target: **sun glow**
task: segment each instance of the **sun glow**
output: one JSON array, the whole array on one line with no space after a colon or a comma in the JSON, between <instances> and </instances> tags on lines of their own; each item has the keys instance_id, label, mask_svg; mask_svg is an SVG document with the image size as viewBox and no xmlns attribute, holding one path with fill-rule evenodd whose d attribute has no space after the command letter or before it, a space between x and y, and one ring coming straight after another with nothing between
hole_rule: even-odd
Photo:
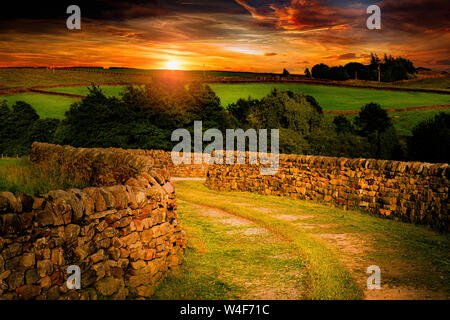
<instances>
[{"instance_id":1,"label":"sun glow","mask_svg":"<svg viewBox=\"0 0 450 320\"><path fill-rule=\"evenodd\" d=\"M174 60L170 60L172 61L168 61L167 65L167 69L171 70L175 70L179 68L179 62Z\"/></svg>"}]
</instances>

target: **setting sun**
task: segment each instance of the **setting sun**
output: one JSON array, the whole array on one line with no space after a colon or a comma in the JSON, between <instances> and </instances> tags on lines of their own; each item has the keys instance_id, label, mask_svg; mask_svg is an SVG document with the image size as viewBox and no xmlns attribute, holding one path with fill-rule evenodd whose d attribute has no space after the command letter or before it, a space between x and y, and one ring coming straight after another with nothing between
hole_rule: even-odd
<instances>
[{"instance_id":1,"label":"setting sun","mask_svg":"<svg viewBox=\"0 0 450 320\"><path fill-rule=\"evenodd\" d=\"M179 63L176 61L172 60L168 62L167 65L167 69L174 70L179 68Z\"/></svg>"}]
</instances>

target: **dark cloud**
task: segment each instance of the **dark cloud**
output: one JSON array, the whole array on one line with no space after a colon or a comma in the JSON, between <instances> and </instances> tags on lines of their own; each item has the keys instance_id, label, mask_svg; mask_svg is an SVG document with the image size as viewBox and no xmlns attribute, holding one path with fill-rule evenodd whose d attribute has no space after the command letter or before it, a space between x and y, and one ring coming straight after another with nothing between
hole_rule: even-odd
<instances>
[{"instance_id":1,"label":"dark cloud","mask_svg":"<svg viewBox=\"0 0 450 320\"><path fill-rule=\"evenodd\" d=\"M264 56L274 56L278 54L276 53L271 52L269 53L264 53Z\"/></svg>"},{"instance_id":2,"label":"dark cloud","mask_svg":"<svg viewBox=\"0 0 450 320\"><path fill-rule=\"evenodd\" d=\"M355 59L356 58L356 54L354 53L347 53L345 54L340 55L339 54L338 59L343 60Z\"/></svg>"}]
</instances>

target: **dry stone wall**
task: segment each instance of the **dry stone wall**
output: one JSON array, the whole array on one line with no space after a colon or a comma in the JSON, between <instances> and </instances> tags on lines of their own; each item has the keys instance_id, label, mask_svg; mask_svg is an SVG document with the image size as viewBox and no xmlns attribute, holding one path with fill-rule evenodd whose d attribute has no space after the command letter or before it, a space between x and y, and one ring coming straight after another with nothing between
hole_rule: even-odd
<instances>
[{"instance_id":1,"label":"dry stone wall","mask_svg":"<svg viewBox=\"0 0 450 320\"><path fill-rule=\"evenodd\" d=\"M156 287L169 271L180 263L186 243L185 234L178 221L174 188L170 183L167 173L152 169L152 163L145 157L115 152L108 149L82 149L34 143L31 158L36 164L57 166L62 172L66 170L89 179L95 186L82 189L58 190L37 196L30 196L22 193L15 195L9 192L0 192L0 299L131 299L148 298L153 294ZM81 290L68 289L66 282L69 276L67 269L72 264L81 268Z\"/></svg>"},{"instance_id":2,"label":"dry stone wall","mask_svg":"<svg viewBox=\"0 0 450 320\"><path fill-rule=\"evenodd\" d=\"M171 152L160 150L148 150L130 149L126 151L132 153L145 156L152 160L155 168L160 168L168 171L172 177L180 177L201 178L205 178L208 168L208 164L203 162L199 164L194 162L195 153L191 153L191 164L186 164L182 163L177 165L173 164L171 157Z\"/></svg>"},{"instance_id":3,"label":"dry stone wall","mask_svg":"<svg viewBox=\"0 0 450 320\"><path fill-rule=\"evenodd\" d=\"M371 213L412 223L424 224L449 232L449 190L450 168L448 164L435 164L416 162L406 162L366 159L353 159L329 157L293 155L280 155L280 167L278 173L274 175L264 176L260 175L260 165L210 165L207 174L206 185L211 189L223 191L250 191L270 195L288 196L297 199L301 199L321 201L347 209L354 208L360 208Z\"/></svg>"}]
</instances>

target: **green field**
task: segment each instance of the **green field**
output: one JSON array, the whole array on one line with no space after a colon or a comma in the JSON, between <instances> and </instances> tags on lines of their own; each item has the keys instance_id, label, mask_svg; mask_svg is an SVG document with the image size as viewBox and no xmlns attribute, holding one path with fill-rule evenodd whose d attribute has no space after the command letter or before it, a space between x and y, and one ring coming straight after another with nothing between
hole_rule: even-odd
<instances>
[{"instance_id":1,"label":"green field","mask_svg":"<svg viewBox=\"0 0 450 320\"><path fill-rule=\"evenodd\" d=\"M21 94L18 94L0 97L0 100L6 100L9 106L11 106L17 101L24 101L33 106L41 118L51 118L62 119L72 103L79 101L79 99L75 98L35 93L25 93ZM46 91L83 95L88 95L88 88L84 86L76 86L74 87L60 87L48 89ZM119 93L123 90L124 86L101 86L102 91L108 96L119 96Z\"/></svg>"},{"instance_id":2,"label":"green field","mask_svg":"<svg viewBox=\"0 0 450 320\"><path fill-rule=\"evenodd\" d=\"M442 94L415 92L405 92L382 90L337 87L317 85L299 84L272 84L260 83L238 84L222 84L214 83L209 85L220 98L223 106L226 106L238 100L238 98L246 98L250 96L258 99L264 97L274 88L299 92L313 96L325 110L356 110L368 103L373 102L379 103L383 108L399 108L417 106L435 105L444 104L450 104L450 95Z\"/></svg>"},{"instance_id":3,"label":"green field","mask_svg":"<svg viewBox=\"0 0 450 320\"><path fill-rule=\"evenodd\" d=\"M389 113L390 118L391 117L395 127L396 127L398 133L404 135L412 135L412 129L419 123L427 119L432 118L439 113L442 112L450 113L450 107L445 109L441 109L421 110L401 112L393 112Z\"/></svg>"},{"instance_id":4,"label":"green field","mask_svg":"<svg viewBox=\"0 0 450 320\"><path fill-rule=\"evenodd\" d=\"M75 86L71 87L60 87L45 89L45 91L55 92L60 93L65 93L81 95L87 95L89 92L88 87L84 86ZM101 86L101 89L103 93L107 96L114 96L118 97L125 87L126 86Z\"/></svg>"},{"instance_id":5,"label":"green field","mask_svg":"<svg viewBox=\"0 0 450 320\"><path fill-rule=\"evenodd\" d=\"M261 98L275 88L300 92L314 96L325 110L358 110L365 104L371 102L379 102L383 108L395 108L441 104L450 104L450 95L430 93L412 92L399 92L395 91L349 88L301 84L265 84L261 83L243 84L225 84L211 83L211 87L220 98L223 106L227 105L238 100L250 96L254 98ZM16 101L21 100L27 102L35 108L41 118L55 118L62 119L72 103L80 99L35 93L24 93L0 97L0 99L6 99L10 106ZM450 108L442 109L390 112L395 126L399 133L405 135L411 135L412 128L421 121L431 117L440 112L450 112ZM52 92L87 95L88 91L87 86L73 86L71 87L59 87L44 89ZM125 85L100 87L107 96L119 96ZM327 114L328 118L335 116ZM354 114L347 117L353 118Z\"/></svg>"},{"instance_id":6,"label":"green field","mask_svg":"<svg viewBox=\"0 0 450 320\"><path fill-rule=\"evenodd\" d=\"M60 119L64 118L65 112L69 109L70 105L79 100L73 98L50 95L35 93L25 93L23 94L19 94L8 96L4 96L0 97L1 100L6 100L10 107L17 101L23 101L31 105L36 111L41 118L53 118Z\"/></svg>"}]
</instances>

